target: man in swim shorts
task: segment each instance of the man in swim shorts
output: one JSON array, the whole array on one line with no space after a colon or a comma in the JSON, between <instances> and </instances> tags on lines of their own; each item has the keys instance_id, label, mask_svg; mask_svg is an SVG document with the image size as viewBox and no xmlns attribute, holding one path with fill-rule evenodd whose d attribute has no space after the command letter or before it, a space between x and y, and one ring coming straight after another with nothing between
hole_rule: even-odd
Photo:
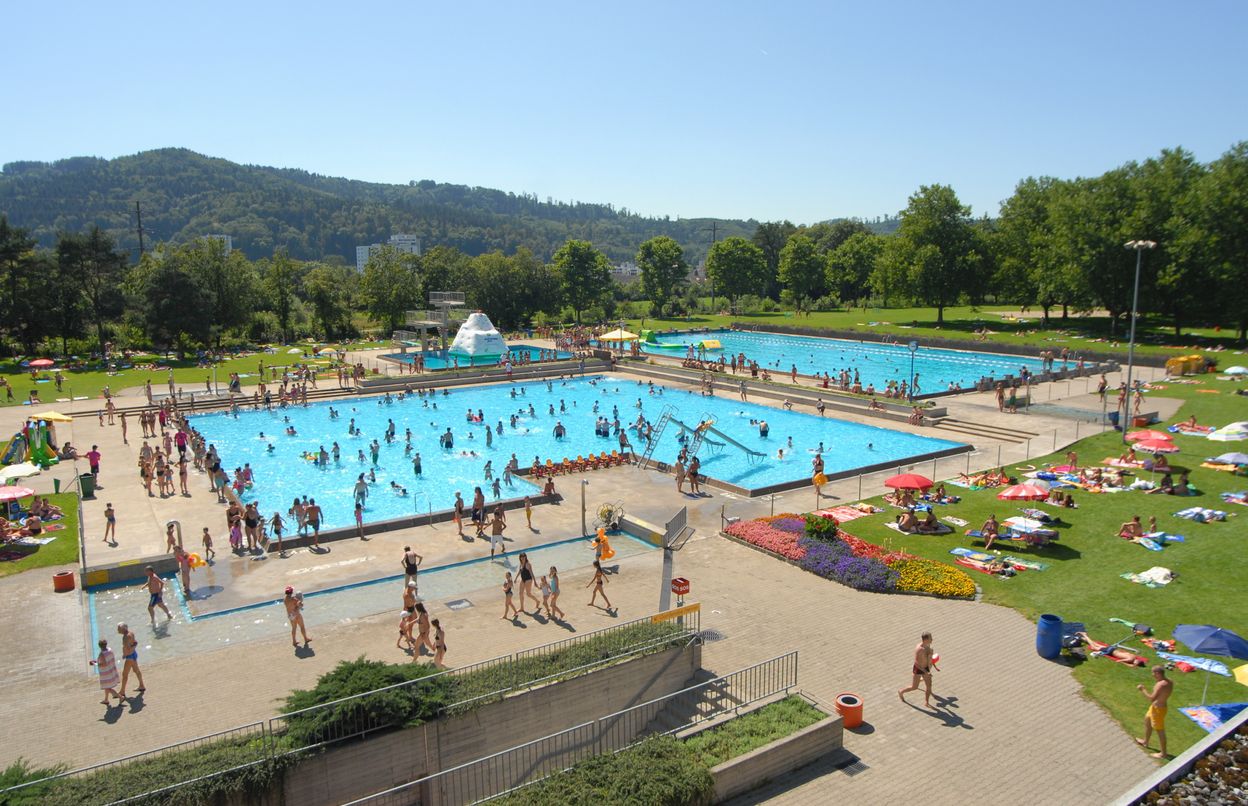
<instances>
[{"instance_id":1,"label":"man in swim shorts","mask_svg":"<svg viewBox=\"0 0 1248 806\"><path fill-rule=\"evenodd\" d=\"M1144 720L1144 736L1135 740L1142 747L1148 747L1152 732L1156 730L1160 752L1152 753L1152 757L1161 759L1167 757L1165 726L1168 699L1173 689L1173 682L1166 677L1164 665L1156 665L1151 668L1155 683L1150 690L1143 684L1137 685L1137 689L1150 701Z\"/></svg>"},{"instance_id":2,"label":"man in swim shorts","mask_svg":"<svg viewBox=\"0 0 1248 806\"><path fill-rule=\"evenodd\" d=\"M934 656L932 648L932 636L930 632L924 632L921 636L921 640L915 649L912 667L912 681L911 685L898 691L899 698L905 703L905 693L917 690L922 682L925 686L925 705L931 708L932 681L931 672L935 665Z\"/></svg>"},{"instance_id":3,"label":"man in swim shorts","mask_svg":"<svg viewBox=\"0 0 1248 806\"><path fill-rule=\"evenodd\" d=\"M150 618L153 625L155 620L154 612L157 607L163 610L168 619L172 620L172 615L163 602L163 590L166 583L157 575L152 566L147 566L145 570L147 574L146 586L149 592L149 602L148 609Z\"/></svg>"}]
</instances>

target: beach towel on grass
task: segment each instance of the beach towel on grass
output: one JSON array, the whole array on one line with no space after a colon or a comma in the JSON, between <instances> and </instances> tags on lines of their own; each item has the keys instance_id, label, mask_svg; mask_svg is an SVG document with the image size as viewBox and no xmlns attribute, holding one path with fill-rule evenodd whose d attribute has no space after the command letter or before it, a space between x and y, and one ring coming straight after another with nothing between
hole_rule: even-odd
<instances>
[{"instance_id":1,"label":"beach towel on grass","mask_svg":"<svg viewBox=\"0 0 1248 806\"><path fill-rule=\"evenodd\" d=\"M1153 540L1159 543L1185 542L1185 537L1182 535L1172 534L1159 531L1147 533L1144 536Z\"/></svg>"},{"instance_id":2,"label":"beach towel on grass","mask_svg":"<svg viewBox=\"0 0 1248 806\"><path fill-rule=\"evenodd\" d=\"M959 527L966 526L968 522L966 520L953 516L944 516L942 520L954 526Z\"/></svg>"},{"instance_id":3,"label":"beach towel on grass","mask_svg":"<svg viewBox=\"0 0 1248 806\"><path fill-rule=\"evenodd\" d=\"M1176 662L1184 662L1198 669L1223 676L1230 677L1231 673L1225 663L1207 658L1183 655L1166 652L1157 652L1158 656L1164 659Z\"/></svg>"},{"instance_id":4,"label":"beach towel on grass","mask_svg":"<svg viewBox=\"0 0 1248 806\"><path fill-rule=\"evenodd\" d=\"M871 514L851 506L843 505L828 509L820 510L815 513L825 517L830 517L834 519L839 523L845 523Z\"/></svg>"},{"instance_id":5,"label":"beach towel on grass","mask_svg":"<svg viewBox=\"0 0 1248 806\"><path fill-rule=\"evenodd\" d=\"M1151 551L1162 551L1163 549L1162 545L1150 538L1141 536L1130 541Z\"/></svg>"},{"instance_id":6,"label":"beach towel on grass","mask_svg":"<svg viewBox=\"0 0 1248 806\"><path fill-rule=\"evenodd\" d=\"M1225 512L1201 507L1193 507L1174 513L1174 516L1202 523L1207 523L1213 521L1225 521L1227 516Z\"/></svg>"},{"instance_id":7,"label":"beach towel on grass","mask_svg":"<svg viewBox=\"0 0 1248 806\"><path fill-rule=\"evenodd\" d=\"M930 535L934 536L939 535L948 534L953 532L953 528L944 523L938 523L936 531L926 532L912 531L914 532L906 532L901 529L898 523L894 522L884 524L889 528L903 534Z\"/></svg>"},{"instance_id":8,"label":"beach towel on grass","mask_svg":"<svg viewBox=\"0 0 1248 806\"><path fill-rule=\"evenodd\" d=\"M1248 702L1231 703L1181 707L1179 711L1208 732L1213 732L1235 717L1243 710L1248 707Z\"/></svg>"},{"instance_id":9,"label":"beach towel on grass","mask_svg":"<svg viewBox=\"0 0 1248 806\"><path fill-rule=\"evenodd\" d=\"M1048 568L1048 564L1032 560L1018 557L1011 555L1006 555L1001 559L1005 562L1015 566L1020 566L1030 570L1043 571Z\"/></svg>"},{"instance_id":10,"label":"beach towel on grass","mask_svg":"<svg viewBox=\"0 0 1248 806\"><path fill-rule=\"evenodd\" d=\"M988 553L977 551L973 549L961 547L951 549L949 553L957 556L985 562L995 559L994 555Z\"/></svg>"}]
</instances>

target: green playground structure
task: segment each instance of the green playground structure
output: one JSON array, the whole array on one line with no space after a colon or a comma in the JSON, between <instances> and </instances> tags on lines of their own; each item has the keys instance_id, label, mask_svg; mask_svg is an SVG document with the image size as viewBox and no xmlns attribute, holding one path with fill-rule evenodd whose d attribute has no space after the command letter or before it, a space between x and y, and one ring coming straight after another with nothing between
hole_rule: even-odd
<instances>
[{"instance_id":1,"label":"green playground structure","mask_svg":"<svg viewBox=\"0 0 1248 806\"><path fill-rule=\"evenodd\" d=\"M59 459L51 445L49 425L46 421L31 419L24 424L21 431L14 435L0 460L5 464L12 464L28 461L45 468L57 463Z\"/></svg>"}]
</instances>

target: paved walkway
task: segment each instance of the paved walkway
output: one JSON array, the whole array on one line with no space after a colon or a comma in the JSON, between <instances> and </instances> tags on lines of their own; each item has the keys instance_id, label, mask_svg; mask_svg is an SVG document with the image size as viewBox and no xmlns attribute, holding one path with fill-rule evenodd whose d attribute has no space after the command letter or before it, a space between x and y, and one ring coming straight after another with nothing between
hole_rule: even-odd
<instances>
[{"instance_id":1,"label":"paved walkway","mask_svg":"<svg viewBox=\"0 0 1248 806\"><path fill-rule=\"evenodd\" d=\"M869 769L852 777L824 767L787 778L768 792L794 802L825 802L839 795L869 803L895 801L922 787L924 801L961 802L968 793L957 770L977 770L972 779L992 802L1092 803L1114 797L1154 767L1105 713L1082 697L1067 668L1041 661L1033 652L1034 625L1011 610L982 604L857 593L715 536L722 515L746 517L813 506L813 491L799 490L769 499L747 500L717 492L700 499L677 495L671 478L621 467L588 475L588 503L623 500L629 513L660 524L685 504L699 536L676 557L676 572L693 580L695 598L704 603L704 627L720 630L728 639L706 645L706 666L722 673L797 648L802 688L827 703L847 689L864 696L870 730L847 735L846 745ZM23 756L37 763L90 764L269 717L291 688L308 686L340 660L360 656L401 659L393 644L395 613L341 620L316 629L310 651L295 653L284 639L260 640L146 666L149 692L123 710L105 714L87 664L86 615L81 594L52 595L45 569L0 580L5 683L0 695L0 762ZM450 561L484 549L458 540L447 525L398 532L366 542L333 543L328 557L304 551L259 562L221 557L237 588L220 602L270 597L290 578L306 589L392 573L408 540L429 557ZM105 456L102 498L88 506L88 544L104 500L112 500L121 513L121 548L150 553L161 548L160 522L173 514L188 524L218 522L222 511L200 477L193 480L191 499L147 500L133 471L132 447L120 446L120 432L77 419L72 440L77 445L100 444ZM496 588L463 592L475 607L450 613L442 600L430 603L448 626L449 663L469 663L616 622L613 616L584 606L586 570L562 569L570 628L523 618L518 626L498 619L502 600ZM923 629L933 630L943 661L935 683L950 706L937 715L896 701L895 688L907 682L910 651ZM659 604L661 556L655 552L627 561L608 589L622 620L654 611ZM537 535L518 535L517 546L580 534L579 499L536 510ZM829 486L827 503L858 498L856 479ZM973 394L950 406L988 408ZM37 490L52 486L46 473L32 481ZM993 461L985 444L974 465ZM960 471L941 465L940 476Z\"/></svg>"}]
</instances>

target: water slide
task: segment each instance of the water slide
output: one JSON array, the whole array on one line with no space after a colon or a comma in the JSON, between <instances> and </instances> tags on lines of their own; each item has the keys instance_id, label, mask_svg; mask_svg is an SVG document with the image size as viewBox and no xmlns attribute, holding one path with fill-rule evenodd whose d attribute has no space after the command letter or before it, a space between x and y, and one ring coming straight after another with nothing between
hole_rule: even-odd
<instances>
[{"instance_id":1,"label":"water slide","mask_svg":"<svg viewBox=\"0 0 1248 806\"><path fill-rule=\"evenodd\" d=\"M689 426L675 417L671 417L671 421L677 424L682 430L682 431L692 435L696 433L696 429ZM704 436L702 441L713 446L722 448L725 443L707 439ZM715 429L707 428L706 431L712 431Z\"/></svg>"},{"instance_id":2,"label":"water slide","mask_svg":"<svg viewBox=\"0 0 1248 806\"><path fill-rule=\"evenodd\" d=\"M728 443L740 449L750 455L761 457L765 456L765 454L750 448L743 444L711 425L705 427L705 431L716 435ZM671 421L675 422L684 429L691 432L695 430L673 417ZM704 438L703 442L710 442L714 445L713 441Z\"/></svg>"},{"instance_id":3,"label":"water slide","mask_svg":"<svg viewBox=\"0 0 1248 806\"><path fill-rule=\"evenodd\" d=\"M20 432L15 434L6 448L3 456L0 456L0 463L7 465L18 463L26 460L27 448L26 438L24 434Z\"/></svg>"},{"instance_id":4,"label":"water slide","mask_svg":"<svg viewBox=\"0 0 1248 806\"><path fill-rule=\"evenodd\" d=\"M48 427L46 423L33 421L27 424L26 431L30 445L29 460L43 468L56 464L59 460L55 453L50 446L48 438Z\"/></svg>"}]
</instances>

